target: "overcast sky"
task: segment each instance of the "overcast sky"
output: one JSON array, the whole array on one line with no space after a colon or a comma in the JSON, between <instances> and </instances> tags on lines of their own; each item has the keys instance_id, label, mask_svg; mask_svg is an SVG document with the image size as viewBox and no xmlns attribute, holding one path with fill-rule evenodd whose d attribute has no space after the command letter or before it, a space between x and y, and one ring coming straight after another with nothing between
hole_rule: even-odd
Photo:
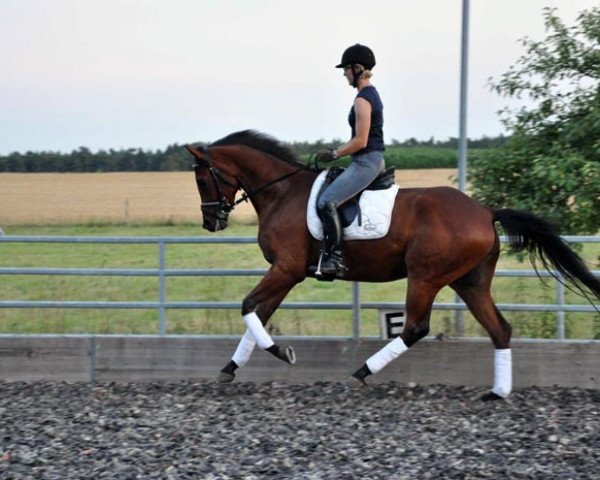
<instances>
[{"instance_id":1,"label":"overcast sky","mask_svg":"<svg viewBox=\"0 0 600 480\"><path fill-rule=\"evenodd\" d=\"M377 59L373 80L385 104L385 139L443 139L458 135L461 16L462 0L237 0L0 0L0 42L2 46L0 85L0 153L48 150L67 152L79 147L164 149L168 144L196 141L213 141L236 130L255 128L285 141L348 139L347 114L356 92L344 82L341 71L334 68L346 47L358 42L372 47ZM498 78L524 51L518 40L526 36L540 40L544 35L542 11L545 6L557 7L559 16L572 25L578 13L598 3L590 0L471 0L470 28L468 134L472 138L503 133L496 111L508 102L489 91L487 78Z\"/></svg>"}]
</instances>

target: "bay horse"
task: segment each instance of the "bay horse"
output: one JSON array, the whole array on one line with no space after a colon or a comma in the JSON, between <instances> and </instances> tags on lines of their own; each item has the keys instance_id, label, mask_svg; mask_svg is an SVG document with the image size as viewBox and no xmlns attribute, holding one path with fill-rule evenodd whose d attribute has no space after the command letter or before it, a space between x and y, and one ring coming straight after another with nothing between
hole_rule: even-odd
<instances>
[{"instance_id":1,"label":"bay horse","mask_svg":"<svg viewBox=\"0 0 600 480\"><path fill-rule=\"evenodd\" d=\"M367 360L349 379L348 386L366 386L365 377L376 373L429 333L430 314L435 296L444 286L451 286L489 335L495 349L493 388L481 398L491 400L507 398L512 388L511 328L495 305L491 293L491 284L500 251L500 243L494 222L500 222L514 251L527 251L533 264L538 257L546 270L555 269L584 294L586 287L600 299L600 281L594 277L580 257L564 242L549 222L530 213L506 209L493 209L480 205L458 190L448 187L398 189L389 233L381 239L342 242L345 268L342 281L385 282L407 278L405 327L402 333ZM304 165L291 150L270 136L249 130L230 134L207 147L185 146L195 159L194 168L197 187L200 195L203 227L212 232L227 228L229 212L241 201L250 200L258 216L258 244L271 268L243 301L241 313L247 328L230 362L222 369L217 378L221 382L231 382L235 377L235 370L247 363L256 344L289 364L295 363L295 353L290 346L275 344L264 326L293 287L312 275L309 267L316 265L321 243L312 237L307 226L307 205L311 187L321 170ZM242 197L236 201L236 193L242 190Z\"/></svg>"}]
</instances>

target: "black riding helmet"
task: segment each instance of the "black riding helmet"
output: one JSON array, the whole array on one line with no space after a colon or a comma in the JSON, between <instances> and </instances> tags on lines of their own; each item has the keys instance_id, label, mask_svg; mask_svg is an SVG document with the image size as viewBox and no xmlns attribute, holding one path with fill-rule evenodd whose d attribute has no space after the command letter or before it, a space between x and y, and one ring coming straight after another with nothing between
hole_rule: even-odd
<instances>
[{"instance_id":1,"label":"black riding helmet","mask_svg":"<svg viewBox=\"0 0 600 480\"><path fill-rule=\"evenodd\" d=\"M341 62L336 68L342 68L356 64L362 65L367 70L371 70L376 64L374 53L369 47L360 44L356 44L347 48L342 55Z\"/></svg>"}]
</instances>

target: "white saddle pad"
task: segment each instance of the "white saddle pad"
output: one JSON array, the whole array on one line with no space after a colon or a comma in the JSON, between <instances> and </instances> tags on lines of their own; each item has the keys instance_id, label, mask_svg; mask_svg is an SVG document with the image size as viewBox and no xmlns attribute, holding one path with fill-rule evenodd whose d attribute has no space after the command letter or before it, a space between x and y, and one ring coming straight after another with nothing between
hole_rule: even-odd
<instances>
[{"instance_id":1,"label":"white saddle pad","mask_svg":"<svg viewBox=\"0 0 600 480\"><path fill-rule=\"evenodd\" d=\"M389 231L395 198L399 188L396 184L385 190L364 191L360 197L361 225L358 224L359 216L354 220L352 224L343 229L343 239L348 240L366 240L384 237ZM307 225L312 236L318 240L323 240L323 227L316 208L316 201L318 193L327 175L326 169L317 178L313 184L307 207Z\"/></svg>"}]
</instances>

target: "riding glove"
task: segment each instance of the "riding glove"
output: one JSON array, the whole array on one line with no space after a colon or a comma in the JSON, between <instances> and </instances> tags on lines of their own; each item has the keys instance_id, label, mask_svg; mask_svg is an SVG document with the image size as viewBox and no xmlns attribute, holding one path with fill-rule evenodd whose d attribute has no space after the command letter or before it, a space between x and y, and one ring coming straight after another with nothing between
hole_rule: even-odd
<instances>
[{"instance_id":1,"label":"riding glove","mask_svg":"<svg viewBox=\"0 0 600 480\"><path fill-rule=\"evenodd\" d=\"M330 162L338 158L337 152L335 150L331 149L325 149L320 151L316 154L315 158L318 162L322 162L325 163Z\"/></svg>"}]
</instances>

